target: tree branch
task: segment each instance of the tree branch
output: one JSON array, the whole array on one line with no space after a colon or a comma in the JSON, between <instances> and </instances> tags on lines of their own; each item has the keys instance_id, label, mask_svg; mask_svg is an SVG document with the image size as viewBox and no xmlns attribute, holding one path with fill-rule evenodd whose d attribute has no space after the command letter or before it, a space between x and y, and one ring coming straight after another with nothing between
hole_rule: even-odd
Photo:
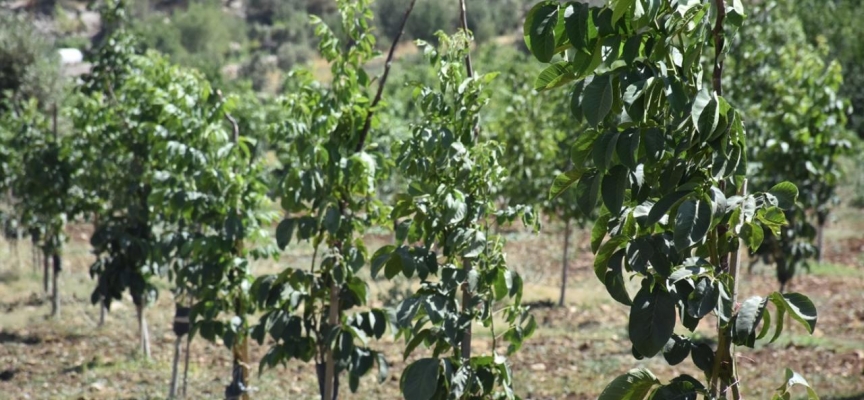
<instances>
[{"instance_id":1,"label":"tree branch","mask_svg":"<svg viewBox=\"0 0 864 400\"><path fill-rule=\"evenodd\" d=\"M361 152L364 146L370 130L373 117L377 106L382 99L384 87L391 68L395 50L404 31L408 19L414 7L416 0L411 0L401 22L399 31L391 44L385 64L385 68L378 85L378 89L376 95L366 116L363 128L361 132L360 137L354 152Z\"/></svg>"}]
</instances>

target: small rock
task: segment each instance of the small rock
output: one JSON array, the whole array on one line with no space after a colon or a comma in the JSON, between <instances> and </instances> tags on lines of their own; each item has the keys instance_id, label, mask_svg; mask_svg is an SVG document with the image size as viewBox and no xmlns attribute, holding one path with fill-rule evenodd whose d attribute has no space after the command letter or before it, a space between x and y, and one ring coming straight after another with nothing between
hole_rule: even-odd
<instances>
[{"instance_id":1,"label":"small rock","mask_svg":"<svg viewBox=\"0 0 864 400\"><path fill-rule=\"evenodd\" d=\"M92 391L97 392L101 392L105 387L105 385L103 381L96 381L89 385L89 389Z\"/></svg>"},{"instance_id":2,"label":"small rock","mask_svg":"<svg viewBox=\"0 0 864 400\"><path fill-rule=\"evenodd\" d=\"M530 369L534 371L545 371L546 369L546 365L543 363L537 363L530 366Z\"/></svg>"}]
</instances>

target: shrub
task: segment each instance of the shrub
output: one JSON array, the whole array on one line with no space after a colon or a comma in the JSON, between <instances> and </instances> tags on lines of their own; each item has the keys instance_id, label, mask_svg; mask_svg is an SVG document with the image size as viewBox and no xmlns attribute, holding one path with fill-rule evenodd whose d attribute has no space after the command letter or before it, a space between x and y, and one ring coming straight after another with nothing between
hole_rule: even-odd
<instances>
[{"instance_id":1,"label":"shrub","mask_svg":"<svg viewBox=\"0 0 864 400\"><path fill-rule=\"evenodd\" d=\"M8 12L0 11L0 112L5 106L1 104L10 99L27 99L34 98L38 100L40 104L45 105L59 98L61 87L60 73L58 57L50 40L35 29L34 25L23 16L12 14Z\"/></svg>"}]
</instances>

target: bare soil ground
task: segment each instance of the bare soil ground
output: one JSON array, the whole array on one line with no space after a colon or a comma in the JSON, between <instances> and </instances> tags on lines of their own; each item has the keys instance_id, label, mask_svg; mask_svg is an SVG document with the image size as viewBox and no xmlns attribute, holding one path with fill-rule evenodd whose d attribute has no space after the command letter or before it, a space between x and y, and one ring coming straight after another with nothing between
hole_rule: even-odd
<instances>
[{"instance_id":1,"label":"bare soil ground","mask_svg":"<svg viewBox=\"0 0 864 400\"><path fill-rule=\"evenodd\" d=\"M42 290L41 273L31 267L29 244L18 244L18 257L6 243L0 244L0 399L157 399L167 397L175 337L171 329L174 306L168 282L161 282L162 291L158 302L148 310L153 359L145 362L139 355L134 308L128 300L114 305L103 327L97 328L99 310L88 301L94 284L87 270L94 257L88 253L89 227L74 225L65 259L67 267L62 276L62 316L55 320L46 318L51 306ZM557 300L560 270L561 234L555 226L538 235L518 232L508 233L508 260L525 277L525 301L537 303L534 313L539 325L537 333L511 360L518 394L526 399L594 399L612 378L634 367L648 367L663 381L683 373L701 376L689 359L676 366L668 366L661 357L639 361L632 358L626 328L627 309L611 300L590 269L591 259L585 232L577 232L578 248L571 261L566 307L547 307L549 300ZM739 362L745 399L768 399L782 380L785 366L798 371L813 384L823 399L864 399L864 271L860 254L864 248L864 217L857 210L844 210L827 229L825 261L796 277L790 290L810 294L820 312L816 333L810 337L802 328L790 322L780 341L753 349L739 348ZM223 346L196 338L192 343L187 399L221 398L230 376L230 352ZM317 399L314 366L295 362L253 376L254 399ZM402 340L386 339L373 345L385 352L391 364L390 378L380 385L372 376L362 379L358 392L352 395L343 381L340 393L344 399L399 399L399 376L407 362L401 359ZM770 267L757 265L752 275L745 276L741 296L766 295L777 288ZM296 245L278 262L258 263L257 272L269 272L288 267L306 267L312 252L310 248ZM371 303L380 305L394 302L407 284L372 283ZM476 352L491 352L491 334L478 326L473 345ZM257 361L266 352L267 346L252 345L252 356ZM388 240L386 236L369 236L371 250ZM708 338L715 337L710 326L702 324L696 334ZM424 356L423 351L416 351L412 358Z\"/></svg>"}]
</instances>

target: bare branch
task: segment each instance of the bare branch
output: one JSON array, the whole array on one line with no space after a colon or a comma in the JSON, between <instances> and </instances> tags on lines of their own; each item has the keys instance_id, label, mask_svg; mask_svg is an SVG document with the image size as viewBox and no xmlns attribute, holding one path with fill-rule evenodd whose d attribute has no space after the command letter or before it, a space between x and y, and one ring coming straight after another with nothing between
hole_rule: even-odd
<instances>
[{"instance_id":1,"label":"bare branch","mask_svg":"<svg viewBox=\"0 0 864 400\"><path fill-rule=\"evenodd\" d=\"M391 68L395 50L401 38L408 19L414 7L416 0L411 0L401 22L399 31L393 41L389 50L387 58L385 62L385 67L378 85L378 89L376 95L366 116L363 128L361 132L360 137L354 152L361 152L364 146L370 130L373 117L377 106L381 101L385 84Z\"/></svg>"}]
</instances>

